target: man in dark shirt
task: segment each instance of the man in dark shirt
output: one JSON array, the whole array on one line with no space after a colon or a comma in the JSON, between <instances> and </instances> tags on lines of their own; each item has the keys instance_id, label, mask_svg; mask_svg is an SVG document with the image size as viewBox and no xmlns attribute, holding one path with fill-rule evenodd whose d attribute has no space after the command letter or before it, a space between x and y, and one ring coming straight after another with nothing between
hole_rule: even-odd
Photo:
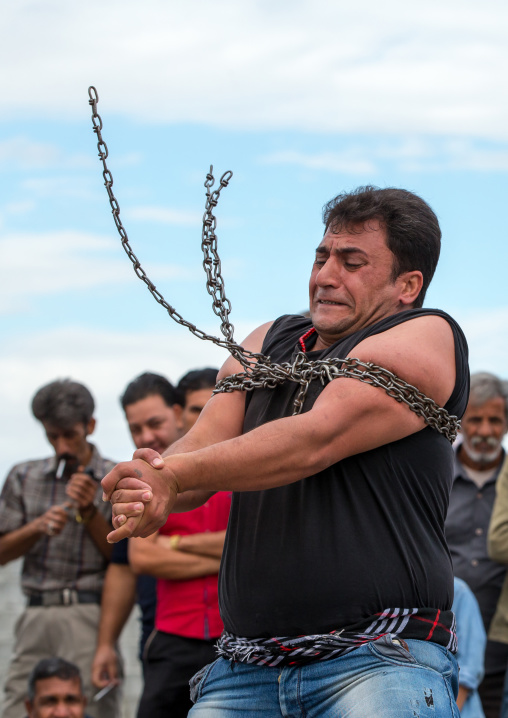
<instances>
[{"instance_id":1,"label":"man in dark shirt","mask_svg":"<svg viewBox=\"0 0 508 718\"><path fill-rule=\"evenodd\" d=\"M351 718L409 716L458 716L453 697L458 687L452 612L453 576L443 528L452 478L453 456L449 441L404 402L399 403L379 387L379 370L356 365L363 382L331 374L310 382L301 413L297 413L300 386L291 380L270 388L215 394L192 431L170 449L164 461L153 451L138 452L133 461L118 465L103 482L106 497L113 501L113 541L129 535L147 536L163 523L169 511L187 509L217 490L235 491L220 575L220 605L225 631L219 643L220 658L195 677L193 689L196 704L189 715L210 717L303 715L310 716L347 715ZM301 316L283 317L254 331L243 344L244 349L269 356L272 362L297 369L306 359L339 362L347 356L382 367L419 389L450 414L463 415L468 395L467 347L461 329L442 311L420 309L439 256L440 229L433 211L419 198L405 190L362 188L334 199L325 207L325 234L318 247L310 281L311 320ZM242 371L244 367L233 357L223 366L219 379Z\"/></svg>"},{"instance_id":2,"label":"man in dark shirt","mask_svg":"<svg viewBox=\"0 0 508 718\"><path fill-rule=\"evenodd\" d=\"M446 535L453 562L454 575L466 581L478 600L486 632L488 633L506 574L506 567L490 559L487 548L487 535L496 494L496 482L506 457L501 442L508 428L508 390L506 384L494 375L483 372L471 375L471 388L469 401L462 423L462 443L458 446L455 456L455 475L446 522ZM502 699L504 679L508 658L508 644L488 640L485 655L485 677L479 690L486 718L498 718Z\"/></svg>"}]
</instances>

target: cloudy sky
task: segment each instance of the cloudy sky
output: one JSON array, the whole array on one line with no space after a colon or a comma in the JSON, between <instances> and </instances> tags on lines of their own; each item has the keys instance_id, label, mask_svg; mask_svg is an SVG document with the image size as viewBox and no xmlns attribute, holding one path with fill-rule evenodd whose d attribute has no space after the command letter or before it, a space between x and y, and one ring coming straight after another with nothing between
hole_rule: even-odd
<instances>
[{"instance_id":1,"label":"cloudy sky","mask_svg":"<svg viewBox=\"0 0 508 718\"><path fill-rule=\"evenodd\" d=\"M437 211L444 233L442 258L426 304L446 309L462 323L470 344L472 370L487 369L508 377L507 223L504 210L508 196L507 3L503 0L435 2L299 0L131 1L20 0L3 2L0 29L0 246L2 349L0 354L2 418L0 469L2 477L13 462L47 453L43 435L28 411L31 396L41 384L67 375L89 384L97 400L97 442L104 454L122 460L132 451L117 401L127 381L143 370L159 371L176 380L188 369L222 362L225 354L172 323L134 274L116 236L102 181L88 103L88 85L96 86L121 214L135 251L162 293L185 317L211 333L219 333L204 286L200 249L203 182L210 163L218 176L228 169L235 174L217 209L219 246L238 341L253 326L284 313L305 309L312 253L321 235L321 206L339 191L366 184L407 187L423 196Z\"/></svg>"}]
</instances>

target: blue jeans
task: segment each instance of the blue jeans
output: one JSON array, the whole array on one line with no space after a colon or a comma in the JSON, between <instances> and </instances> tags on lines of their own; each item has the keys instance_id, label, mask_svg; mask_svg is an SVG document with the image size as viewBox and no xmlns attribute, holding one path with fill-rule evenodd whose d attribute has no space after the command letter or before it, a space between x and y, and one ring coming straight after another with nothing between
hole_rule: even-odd
<instances>
[{"instance_id":1,"label":"blue jeans","mask_svg":"<svg viewBox=\"0 0 508 718\"><path fill-rule=\"evenodd\" d=\"M189 718L238 718L242 716L258 716L267 718L461 718L454 699L458 689L458 670L455 658L445 648L429 642L414 640L407 640L408 651L399 639L389 635L374 642L366 644L339 658L300 666L279 668L237 663L220 658L200 671L196 677L199 681L190 695L195 703L189 714Z\"/></svg>"}]
</instances>

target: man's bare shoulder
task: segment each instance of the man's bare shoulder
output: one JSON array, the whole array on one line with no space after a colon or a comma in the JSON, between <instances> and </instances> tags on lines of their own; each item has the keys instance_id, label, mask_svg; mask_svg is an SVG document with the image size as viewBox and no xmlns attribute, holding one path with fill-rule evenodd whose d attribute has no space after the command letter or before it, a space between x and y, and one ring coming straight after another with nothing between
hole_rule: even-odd
<instances>
[{"instance_id":1,"label":"man's bare shoulder","mask_svg":"<svg viewBox=\"0 0 508 718\"><path fill-rule=\"evenodd\" d=\"M272 320L261 325L252 332L241 342L241 346L248 351L256 353L260 353L263 345L264 340L268 331L273 324L275 320ZM244 371L243 367L238 361L231 357L230 357L223 365L218 374L217 379L220 380L230 375Z\"/></svg>"},{"instance_id":2,"label":"man's bare shoulder","mask_svg":"<svg viewBox=\"0 0 508 718\"><path fill-rule=\"evenodd\" d=\"M445 404L454 389L456 377L455 362L455 343L452 329L448 321L441 316L425 315L404 322L380 334L369 337L360 343L352 350L351 355L363 361L370 361L389 370L435 400L441 406Z\"/></svg>"}]
</instances>

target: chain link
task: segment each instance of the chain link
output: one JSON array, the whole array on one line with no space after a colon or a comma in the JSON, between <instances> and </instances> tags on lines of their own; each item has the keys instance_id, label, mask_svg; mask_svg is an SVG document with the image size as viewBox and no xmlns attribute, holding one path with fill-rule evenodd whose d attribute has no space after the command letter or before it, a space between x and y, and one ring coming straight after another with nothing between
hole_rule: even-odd
<instances>
[{"instance_id":1,"label":"chain link","mask_svg":"<svg viewBox=\"0 0 508 718\"><path fill-rule=\"evenodd\" d=\"M353 358L309 361L303 352L298 353L293 363L273 364L268 356L247 350L234 341L234 328L230 321L231 304L225 293L225 287L217 245L215 210L222 190L227 187L232 177L232 171L225 172L220 179L218 188L212 191L215 182L212 165L205 179L206 200L202 231L203 266L206 276L206 288L212 299L212 309L222 322L220 328L224 339L207 334L183 318L175 308L170 305L149 278L131 247L127 233L120 218L120 207L112 189L113 177L107 166L108 148L102 137L103 122L96 109L99 99L96 87L90 86L88 91L92 114L93 131L97 136L98 155L103 165L103 177L113 216L124 249L138 278L144 282L153 297L167 312L174 321L190 330L199 339L207 340L227 350L241 365L245 371L225 378L218 383L214 392L252 391L257 388L273 389L284 381L293 381L301 386L295 400L293 414L298 414L302 411L310 382L318 379L323 385L339 377L355 378L363 382L383 389L390 397L406 405L430 426L440 432L451 442L455 440L460 424L459 420L417 389L382 367Z\"/></svg>"},{"instance_id":2,"label":"chain link","mask_svg":"<svg viewBox=\"0 0 508 718\"><path fill-rule=\"evenodd\" d=\"M293 415L301 413L309 385L314 380L319 380L323 385L339 377L355 378L365 383L384 389L387 394L398 402L406 404L412 411L425 420L427 424L441 433L451 442L455 441L460 425L459 420L417 389L386 369L370 362L362 362L355 358L308 361L304 352L298 352L293 363L273 364L270 368L258 363L250 372L231 375L220 381L215 388L214 393L241 390L252 390L258 388L273 388L287 380L300 384L301 388L294 403Z\"/></svg>"}]
</instances>

